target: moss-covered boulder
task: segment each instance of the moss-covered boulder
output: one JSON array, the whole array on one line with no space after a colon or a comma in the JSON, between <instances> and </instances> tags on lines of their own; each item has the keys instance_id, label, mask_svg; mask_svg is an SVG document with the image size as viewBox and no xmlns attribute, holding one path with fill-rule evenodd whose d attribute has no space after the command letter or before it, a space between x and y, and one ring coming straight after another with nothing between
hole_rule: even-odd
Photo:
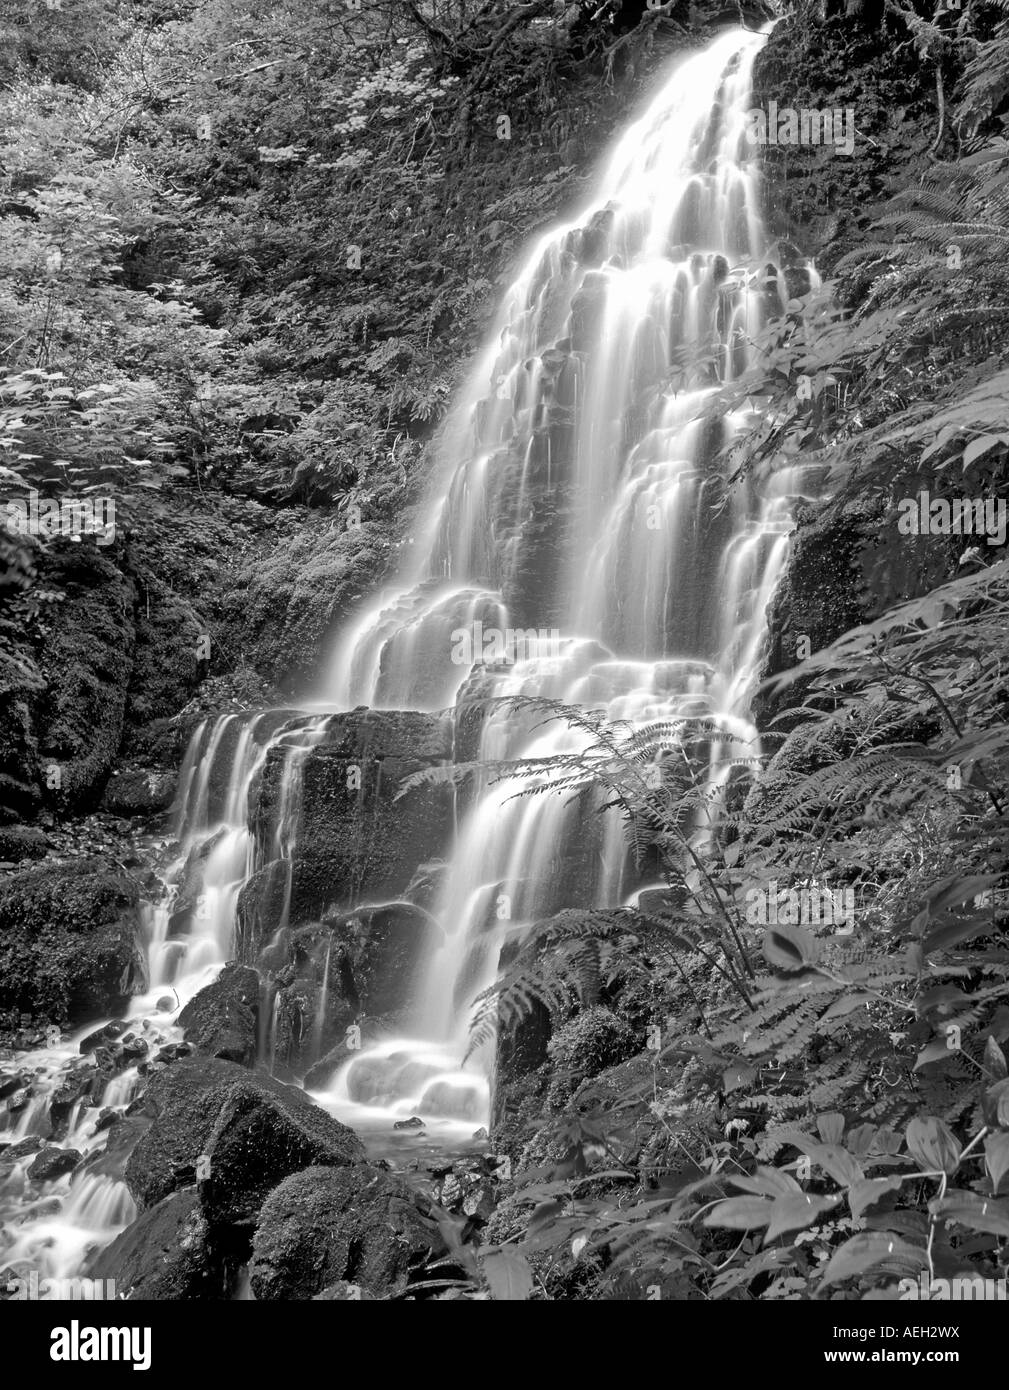
<instances>
[{"instance_id":1,"label":"moss-covered boulder","mask_svg":"<svg viewBox=\"0 0 1009 1390\"><path fill-rule=\"evenodd\" d=\"M639 1044L630 1027L608 1008L598 1006L584 1011L563 1025L554 1035L549 1046L552 1076L547 1095L548 1106L555 1111L564 1110L573 1094L583 1082L609 1067L624 1061L637 1051Z\"/></svg>"},{"instance_id":2,"label":"moss-covered boulder","mask_svg":"<svg viewBox=\"0 0 1009 1390\"><path fill-rule=\"evenodd\" d=\"M166 581L145 570L138 580L138 598L135 616L135 643L134 662L128 689L127 719L132 727L143 728L158 719L173 716L184 707L209 668L214 646L209 623L192 604L175 592Z\"/></svg>"},{"instance_id":3,"label":"moss-covered boulder","mask_svg":"<svg viewBox=\"0 0 1009 1390\"><path fill-rule=\"evenodd\" d=\"M139 890L136 880L109 860L97 858L62 864L45 864L8 875L0 884L0 1008L13 1008L77 1025L91 1018L122 1011L130 995L143 984L144 966L139 944Z\"/></svg>"},{"instance_id":4,"label":"moss-covered boulder","mask_svg":"<svg viewBox=\"0 0 1009 1390\"><path fill-rule=\"evenodd\" d=\"M24 667L5 662L3 688L0 692L0 822L15 821L35 814L41 803L41 775L36 734L32 712L41 685L37 673L32 673L33 664L26 649L21 659Z\"/></svg>"},{"instance_id":5,"label":"moss-covered boulder","mask_svg":"<svg viewBox=\"0 0 1009 1390\"><path fill-rule=\"evenodd\" d=\"M185 1058L152 1077L143 1099L142 1113L152 1122L131 1153L125 1172L126 1182L139 1205L148 1208L179 1187L197 1180L207 1183L207 1207L216 1214L234 1214L241 1205L243 1220L252 1217L251 1204L289 1173L312 1163L362 1162L365 1151L352 1131L321 1111L302 1090L283 1085L264 1073L252 1073L227 1060L198 1057Z\"/></svg>"},{"instance_id":6,"label":"moss-covered boulder","mask_svg":"<svg viewBox=\"0 0 1009 1390\"><path fill-rule=\"evenodd\" d=\"M0 861L6 861L17 864L26 861L34 861L45 857L48 849L48 840L43 831L34 826L19 824L0 825Z\"/></svg>"},{"instance_id":7,"label":"moss-covered boulder","mask_svg":"<svg viewBox=\"0 0 1009 1390\"><path fill-rule=\"evenodd\" d=\"M348 1281L379 1297L395 1297L420 1277L428 1260L444 1253L444 1243L427 1203L400 1180L364 1163L346 1168L310 1168L284 1181L269 1197L262 1210L254 1239L250 1279L257 1300L308 1300L338 1281Z\"/></svg>"},{"instance_id":8,"label":"moss-covered boulder","mask_svg":"<svg viewBox=\"0 0 1009 1390\"><path fill-rule=\"evenodd\" d=\"M240 1227L254 1222L267 1194L290 1175L310 1166L339 1167L364 1161L364 1149L353 1132L311 1102L292 1104L290 1095L269 1093L252 1078L228 1089L205 1147L205 1174L198 1169L200 1199L205 1211L214 1223Z\"/></svg>"},{"instance_id":9,"label":"moss-covered boulder","mask_svg":"<svg viewBox=\"0 0 1009 1390\"><path fill-rule=\"evenodd\" d=\"M101 796L100 810L121 817L154 818L169 810L175 797L176 779L174 773L142 768L127 768L113 772Z\"/></svg>"},{"instance_id":10,"label":"moss-covered boulder","mask_svg":"<svg viewBox=\"0 0 1009 1390\"><path fill-rule=\"evenodd\" d=\"M215 981L197 993L179 1013L178 1023L184 1030L184 1039L199 1053L248 1066L254 1062L256 1056L260 998L260 982L258 974L254 969L236 964L228 964Z\"/></svg>"}]
</instances>

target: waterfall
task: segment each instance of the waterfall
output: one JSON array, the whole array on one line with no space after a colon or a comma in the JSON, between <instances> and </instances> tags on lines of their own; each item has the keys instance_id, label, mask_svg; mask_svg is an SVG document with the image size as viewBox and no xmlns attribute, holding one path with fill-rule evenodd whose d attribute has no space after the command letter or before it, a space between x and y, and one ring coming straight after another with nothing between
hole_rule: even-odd
<instances>
[{"instance_id":1,"label":"waterfall","mask_svg":"<svg viewBox=\"0 0 1009 1390\"><path fill-rule=\"evenodd\" d=\"M336 646L322 698L341 708L437 710L473 697L540 696L595 710L639 728L656 721L703 714L722 731L712 747L712 776L732 756L757 751L747 709L759 663L766 610L786 552L791 479L782 472L760 490L751 479L730 488L720 453L753 413L719 411L719 387L746 369L751 338L785 300L759 260L766 247L757 204L757 172L744 134L751 73L763 36L734 30L675 67L647 111L620 139L588 208L540 240L510 290L447 433L443 474L423 521L412 568L365 610ZM389 1040L345 1064L328 1098L343 1118L361 1123L350 1102L369 1101L382 1113L470 1123L487 1119L486 1057L461 1070L473 1000L493 979L502 940L564 907L632 903L639 888L616 811L601 817L558 792L519 797L513 780L484 785L464 810L435 912L446 936L426 964L414 1037ZM509 709L483 719L479 760L545 759L584 748L588 737L558 720L538 729Z\"/></svg>"},{"instance_id":2,"label":"waterfall","mask_svg":"<svg viewBox=\"0 0 1009 1390\"><path fill-rule=\"evenodd\" d=\"M321 686L302 708L222 716L196 731L180 775L175 861L166 871L167 896L148 911L149 989L133 1000L126 1024L153 1049L179 1042L178 1011L236 952L240 899L262 870L275 890L259 919L262 940L283 938L291 908L291 874L298 857L301 774L335 713L355 709L437 712L510 696L537 696L604 713L633 727L703 714L718 731L711 746L711 780L734 754L756 751L748 704L760 664L766 610L785 557L796 480L787 472L729 483L724 447L755 422L752 408L725 413L720 388L745 370L753 334L787 302L783 276L768 271L757 197L758 173L744 132L752 66L763 35L735 29L674 65L643 115L620 137L587 208L540 239L504 298L497 321L445 428L432 493L410 550L414 562L339 636ZM489 1121L491 1068L487 1055L465 1056L474 998L494 979L502 942L562 908L632 904L649 878L628 856L620 814L553 792L516 798L517 782L484 780L460 805L439 893L425 906L437 927L418 969L415 1011L402 1032L370 1041L311 1087L321 1105L365 1133L419 1115L432 1135L464 1139ZM72 1275L87 1248L112 1238L135 1214L121 1175L102 1159L101 1109L126 1107L144 1081L133 1065L79 1104L56 1142L85 1154L85 1165L38 1196L24 1177L30 1155L0 1170L0 1266L30 1265L52 1276ZM493 704L479 720L474 753L478 761L547 758L584 749L587 735L559 719L545 723ZM0 1115L3 1143L41 1132L52 1094L80 1062L79 1044L95 1024L18 1065L36 1074L36 1100L18 1115ZM271 757L284 762L270 833L253 823L256 788ZM312 1061L321 1053L334 950L327 939L311 1037ZM278 1047L278 1000L268 994L260 1010L260 1058L271 1064ZM363 902L359 911L403 907Z\"/></svg>"}]
</instances>

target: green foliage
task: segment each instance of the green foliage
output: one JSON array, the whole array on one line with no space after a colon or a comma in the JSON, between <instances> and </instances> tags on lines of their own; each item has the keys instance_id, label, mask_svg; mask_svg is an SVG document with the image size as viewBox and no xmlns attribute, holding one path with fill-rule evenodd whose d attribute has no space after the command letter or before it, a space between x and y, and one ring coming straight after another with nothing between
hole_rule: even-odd
<instances>
[{"instance_id":1,"label":"green foliage","mask_svg":"<svg viewBox=\"0 0 1009 1390\"><path fill-rule=\"evenodd\" d=\"M529 715L567 719L587 737L582 752L542 763L494 767L492 776L519 778L527 795L559 790L621 807L638 860L661 864L668 887L666 908L566 914L533 928L481 1005L477 1037L545 1008L556 1026L602 1001L618 1015L643 974L657 987L652 1022L660 1041L649 1084L629 1091L620 1107L542 1120L540 1147L555 1135L552 1161L518 1176L518 1194L542 1206L519 1247L530 1255L576 1241L603 1261L597 1297L641 1297L654 1284L668 1297L800 1299L897 1295L898 1279L994 1278L1001 1272L1009 1127L1004 1049L1009 1039L1009 744L1005 687L1009 566L1001 547L900 536L897 501L916 492L1006 498L1006 150L1000 135L896 194L829 285L796 301L759 336L754 370L721 394L720 410L738 409L747 398L764 403L763 421L729 450L732 475L800 466L834 509L876 498L879 531L861 556L867 620L769 682L780 724L717 792L708 781L709 753L720 732L707 721L612 729L599 716L533 702ZM852 895L855 930L795 916L789 904L819 890ZM723 1129L691 1137L687 1120L704 1098L717 1106ZM754 896L781 915L765 924L748 911ZM613 1152L623 1154L624 1177L614 1177Z\"/></svg>"}]
</instances>

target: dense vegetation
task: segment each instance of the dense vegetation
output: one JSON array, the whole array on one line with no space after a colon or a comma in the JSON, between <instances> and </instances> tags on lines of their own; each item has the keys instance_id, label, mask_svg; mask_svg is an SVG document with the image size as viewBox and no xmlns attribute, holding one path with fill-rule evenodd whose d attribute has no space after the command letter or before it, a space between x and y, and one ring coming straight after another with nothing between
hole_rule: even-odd
<instances>
[{"instance_id":1,"label":"dense vegetation","mask_svg":"<svg viewBox=\"0 0 1009 1390\"><path fill-rule=\"evenodd\" d=\"M546 768L524 768L539 790L599 788L623 805L638 853L659 852L670 889L641 912L565 913L532 934L484 1004L485 1025L502 1015L520 1038L545 1017L594 1019L604 1059L576 1047L581 1070L601 1073L556 1104L532 1071L518 1111L555 1113L553 1140L536 1137L541 1164L518 1189L523 1243L501 1246L503 1265L528 1287L590 1287L602 1297L739 1298L899 1297L899 1280L944 1279L1002 1274L1009 1227L1009 1077L1005 1050L1009 1034L1009 771L1006 540L905 535L898 526L898 498L1009 497L1005 329L1009 148L1003 136L1009 33L1003 13L973 5L931 21L888 5L889 37L913 45L942 94L925 156L891 185L891 196L832 248L834 276L764 335L755 368L726 395L727 407L762 398L765 423L735 448L728 463L740 472L806 465L819 475L832 500L800 523L795 545L848 572L862 622L828 603L818 631L784 594L772 619L777 670L758 700L767 725L760 759L742 759L726 794L711 788L706 769L717 727L692 721L633 732L547 705L535 713L579 724L592 740L587 752ZM810 914L804 906L827 899L854 905L850 919ZM613 1036L615 1016L637 1027L635 1043ZM813 16L789 20L799 43Z\"/></svg>"},{"instance_id":2,"label":"dense vegetation","mask_svg":"<svg viewBox=\"0 0 1009 1390\"><path fill-rule=\"evenodd\" d=\"M625 6L528 2L513 13L501 4L283 3L263 11L226 0L198 5L92 0L48 6L26 0L1 11L0 418L4 496L33 488L81 498L115 496L117 544L104 555L122 574L135 612L137 681L166 691L126 700L126 727L173 714L209 675L242 699L306 685L325 639L353 599L395 559L433 435L519 248L577 192L649 54L659 18L678 35L684 26L656 12L639 28L618 16ZM48 726L43 691L58 675L47 668L67 587L61 539L19 540L4 532L0 603L1 706L24 736L0 740L0 777L13 813L40 800L59 813L85 805L101 788L85 778L76 801L50 795L40 768L75 751Z\"/></svg>"},{"instance_id":3,"label":"dense vegetation","mask_svg":"<svg viewBox=\"0 0 1009 1390\"><path fill-rule=\"evenodd\" d=\"M581 722L589 752L535 772L539 787L594 788L624 806L634 847L660 865L669 889L634 912L567 913L534 929L485 1002L480 1028L498 1025L507 1097L496 1147L509 1158L478 1256L470 1219L454 1256L477 1286L506 1297L846 1298L892 1296L901 1277L1003 1274L1009 1229L1009 909L1009 579L1005 547L899 534L896 502L919 493L1009 499L1009 264L1009 9L976 0L937 14L888 1L884 11L828 17L801 2L783 20L801 54L831 34L831 54L899 51L919 70L930 124L910 157L858 189L822 248L831 277L767 329L750 374L721 393L725 412L758 400L765 421L726 461L739 474L805 464L830 500L801 517L795 552L842 571L858 602L806 610L787 592L772 615L772 675L758 702L766 736L717 797L704 777L715 727L691 722L630 735L589 714L543 704L535 715ZM288 0L263 12L234 2L8 1L0 19L0 438L4 491L55 487L86 497L111 489L142 568L186 593L234 525L271 551L270 582L317 561L335 526L354 592L390 560L424 471L425 451L518 248L580 189L589 161L629 98L657 37L702 38L716 14L618 3ZM42 654L60 601L59 546L0 533L0 689L6 715L44 685ZM789 919L788 906L809 891L852 894L855 933L828 933ZM193 683L246 659L236 635L198 669ZM753 893L780 904L777 923L753 921ZM252 676L280 681L271 657Z\"/></svg>"}]
</instances>

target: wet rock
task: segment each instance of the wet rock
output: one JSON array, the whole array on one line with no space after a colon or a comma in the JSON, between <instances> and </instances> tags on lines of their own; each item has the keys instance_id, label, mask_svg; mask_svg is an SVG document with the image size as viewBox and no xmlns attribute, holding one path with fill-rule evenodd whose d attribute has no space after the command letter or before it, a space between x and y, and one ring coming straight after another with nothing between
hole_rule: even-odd
<instances>
[{"instance_id":1,"label":"wet rock","mask_svg":"<svg viewBox=\"0 0 1009 1390\"><path fill-rule=\"evenodd\" d=\"M167 925L167 935L169 939L178 939L188 933L203 887L206 862L219 844L225 833L223 828L195 846L187 858L178 879ZM229 767L228 752L234 752L226 749L222 746L218 755L214 760L214 768ZM240 725L235 721L233 729L229 726L232 742L236 742L240 732ZM223 789L211 787L207 788L209 797L216 790L223 797Z\"/></svg>"},{"instance_id":2,"label":"wet rock","mask_svg":"<svg viewBox=\"0 0 1009 1390\"><path fill-rule=\"evenodd\" d=\"M130 1064L130 1059L118 1043L110 1046L101 1046L94 1049L93 1058L96 1066L103 1079L107 1080L127 1068Z\"/></svg>"},{"instance_id":3,"label":"wet rock","mask_svg":"<svg viewBox=\"0 0 1009 1390\"><path fill-rule=\"evenodd\" d=\"M421 1117L417 1116L413 1116L405 1120L394 1122L393 1126L394 1130L406 1130L423 1128L425 1123Z\"/></svg>"},{"instance_id":4,"label":"wet rock","mask_svg":"<svg viewBox=\"0 0 1009 1390\"><path fill-rule=\"evenodd\" d=\"M50 1118L54 1126L61 1127L66 1123L75 1104L89 1094L98 1074L92 1069L81 1069L69 1074L52 1094L49 1109Z\"/></svg>"},{"instance_id":5,"label":"wet rock","mask_svg":"<svg viewBox=\"0 0 1009 1390\"><path fill-rule=\"evenodd\" d=\"M146 1057L149 1050L149 1044L143 1039L135 1037L123 1040L122 1049L124 1057L131 1062Z\"/></svg>"},{"instance_id":6,"label":"wet rock","mask_svg":"<svg viewBox=\"0 0 1009 1390\"><path fill-rule=\"evenodd\" d=\"M441 928L424 910L405 901L351 912L331 914L322 922L287 933L285 951L289 963L277 974L278 985L273 1012L273 1058L299 1075L319 1058L346 1043L350 1051L364 1041L352 1032L367 1018L384 1020L388 1031L397 1031L414 1004L420 964L441 940Z\"/></svg>"},{"instance_id":7,"label":"wet rock","mask_svg":"<svg viewBox=\"0 0 1009 1390\"><path fill-rule=\"evenodd\" d=\"M116 1112L108 1126L108 1136L104 1150L97 1150L88 1154L82 1166L89 1174L105 1176L118 1181L125 1181L125 1169L138 1143L151 1126L151 1117L135 1111L131 1113L132 1107L128 1107L126 1114Z\"/></svg>"},{"instance_id":8,"label":"wet rock","mask_svg":"<svg viewBox=\"0 0 1009 1390\"><path fill-rule=\"evenodd\" d=\"M359 1013L372 1017L388 1016L407 1010L413 1005L418 965L429 956L442 937L441 928L424 910L408 903L402 902L340 915L332 920L332 936L345 947L347 966L350 972L354 997Z\"/></svg>"},{"instance_id":9,"label":"wet rock","mask_svg":"<svg viewBox=\"0 0 1009 1390\"><path fill-rule=\"evenodd\" d=\"M174 1011L178 1006L178 999L170 995L165 995L160 997L155 1004L156 1011L160 1013L169 1013Z\"/></svg>"},{"instance_id":10,"label":"wet rock","mask_svg":"<svg viewBox=\"0 0 1009 1390\"><path fill-rule=\"evenodd\" d=\"M388 1024L382 1019L360 1018L356 1023L358 1032L349 1036L345 1035L305 1074L304 1083L306 1089L321 1091L328 1088L339 1069L359 1055L360 1051L379 1041L388 1031Z\"/></svg>"},{"instance_id":11,"label":"wet rock","mask_svg":"<svg viewBox=\"0 0 1009 1390\"><path fill-rule=\"evenodd\" d=\"M594 213L585 228L581 229L575 253L583 266L599 267L606 258L614 220L614 212L612 208L603 208Z\"/></svg>"},{"instance_id":12,"label":"wet rock","mask_svg":"<svg viewBox=\"0 0 1009 1390\"><path fill-rule=\"evenodd\" d=\"M139 889L137 881L108 859L94 858L58 864L48 863L9 875L0 885L0 1007L18 1007L73 1023L121 1011L133 989L143 981L145 966L139 943Z\"/></svg>"},{"instance_id":13,"label":"wet rock","mask_svg":"<svg viewBox=\"0 0 1009 1390\"><path fill-rule=\"evenodd\" d=\"M196 1192L191 1188L173 1193L141 1215L107 1247L91 1259L86 1270L89 1278L115 1280L117 1296L128 1300L177 1301L200 1299L223 1299L229 1296L226 1262L216 1247Z\"/></svg>"},{"instance_id":14,"label":"wet rock","mask_svg":"<svg viewBox=\"0 0 1009 1390\"><path fill-rule=\"evenodd\" d=\"M40 1182L53 1181L73 1171L81 1163L82 1155L75 1149L45 1148L37 1156L27 1170L28 1179Z\"/></svg>"},{"instance_id":15,"label":"wet rock","mask_svg":"<svg viewBox=\"0 0 1009 1390\"><path fill-rule=\"evenodd\" d=\"M803 656L823 649L849 629L872 620L892 605L915 597L956 576L962 543L949 536L898 537L896 511L889 515L887 504L874 496L798 507L788 557L768 614L768 646L763 676L770 677L797 666ZM778 712L801 702L801 683L785 689L761 688L753 701L754 717L763 730Z\"/></svg>"},{"instance_id":16,"label":"wet rock","mask_svg":"<svg viewBox=\"0 0 1009 1390\"><path fill-rule=\"evenodd\" d=\"M8 1112L14 1114L19 1112L25 1108L30 1100L32 1092L30 1086L26 1086L15 1092L8 1098L7 1105Z\"/></svg>"},{"instance_id":17,"label":"wet rock","mask_svg":"<svg viewBox=\"0 0 1009 1390\"><path fill-rule=\"evenodd\" d=\"M199 1183L200 1198L212 1221L239 1226L253 1221L268 1193L289 1175L311 1166L337 1166L362 1162L366 1152L354 1132L311 1104L291 1110L281 1100L249 1083L240 1083L229 1089L205 1148L209 1176Z\"/></svg>"},{"instance_id":18,"label":"wet rock","mask_svg":"<svg viewBox=\"0 0 1009 1390\"><path fill-rule=\"evenodd\" d=\"M151 1078L137 1113L147 1117L150 1125L131 1154L124 1173L128 1187L140 1205L148 1208L179 1186L174 1165L184 1164L196 1169L200 1158L210 1158L215 1185L209 1190L208 1200L223 1207L234 1187L228 1175L241 1173L245 1161L255 1173L258 1157L243 1146L254 1142L260 1124L263 1135L278 1136L275 1150L261 1161L283 1166L283 1155L299 1152L298 1145L321 1139L323 1128L331 1140L334 1154L343 1142L346 1163L364 1155L354 1134L321 1112L303 1091L281 1084L264 1073L250 1073L231 1061L196 1056L180 1060ZM231 1091L240 1084L242 1088L220 1132L214 1133ZM213 1136L219 1146L216 1170L208 1147ZM253 1106L251 1096L257 1095L263 1104ZM277 1109L265 1107L267 1099L276 1102ZM282 1124L283 1116L292 1122L289 1130Z\"/></svg>"},{"instance_id":19,"label":"wet rock","mask_svg":"<svg viewBox=\"0 0 1009 1390\"><path fill-rule=\"evenodd\" d=\"M0 1100L5 1100L23 1088L27 1079L21 1072L16 1074L5 1076L0 1076Z\"/></svg>"},{"instance_id":20,"label":"wet rock","mask_svg":"<svg viewBox=\"0 0 1009 1390\"><path fill-rule=\"evenodd\" d=\"M487 1221L495 1208L498 1194L498 1184L485 1165L456 1164L451 1171L444 1175L435 1189L435 1196L440 1206L469 1218L482 1222Z\"/></svg>"},{"instance_id":21,"label":"wet rock","mask_svg":"<svg viewBox=\"0 0 1009 1390\"><path fill-rule=\"evenodd\" d=\"M247 588L235 593L236 616L250 663L285 689L303 690L319 676L331 638L362 596L380 577L389 560L389 525L367 521L351 530L321 532L299 523L290 536L282 537L274 552L251 568ZM271 528L276 528L275 509L270 507Z\"/></svg>"},{"instance_id":22,"label":"wet rock","mask_svg":"<svg viewBox=\"0 0 1009 1390\"><path fill-rule=\"evenodd\" d=\"M128 688L124 750L139 761L157 758L161 750L156 747L157 735L152 726L175 715L187 705L206 673L206 666L198 657L200 636L215 630L199 612L215 579L212 569L194 556L194 568L191 578L197 591L188 597L178 591L177 583L158 576L164 562L161 556L142 569L143 601L136 605L134 616L136 639L133 668ZM199 521L205 536L217 520L212 509L204 508ZM178 763L169 751L164 751L170 763ZM234 544L234 531L223 544ZM134 814L123 807L122 814Z\"/></svg>"},{"instance_id":23,"label":"wet rock","mask_svg":"<svg viewBox=\"0 0 1009 1390\"><path fill-rule=\"evenodd\" d=\"M571 310L571 340L573 352L589 352L595 341L605 310L607 295L607 277L597 271L586 274L581 286L572 299Z\"/></svg>"},{"instance_id":24,"label":"wet rock","mask_svg":"<svg viewBox=\"0 0 1009 1390\"><path fill-rule=\"evenodd\" d=\"M5 1161L16 1161L35 1153L43 1147L44 1141L41 1137L32 1135L9 1146L4 1155Z\"/></svg>"},{"instance_id":25,"label":"wet rock","mask_svg":"<svg viewBox=\"0 0 1009 1390\"><path fill-rule=\"evenodd\" d=\"M420 786L399 797L403 780L410 774L449 761L452 754L450 721L435 715L398 712L357 711L333 717L321 741L302 762L298 846L290 882L289 910L292 926L318 921L329 912L338 912L363 899L381 903L399 902L419 865L440 856L451 834L452 789L442 786ZM238 905L242 957L248 960L279 923L280 905L288 902L287 887L288 864L267 871L243 892ZM271 750L263 770L255 816L256 836L265 862L273 855L275 820L281 809L286 752L278 748Z\"/></svg>"},{"instance_id":26,"label":"wet rock","mask_svg":"<svg viewBox=\"0 0 1009 1390\"><path fill-rule=\"evenodd\" d=\"M113 1020L86 1036L79 1045L79 1052L83 1055L94 1052L101 1047L105 1047L114 1042L126 1033L128 1025L123 1021Z\"/></svg>"},{"instance_id":27,"label":"wet rock","mask_svg":"<svg viewBox=\"0 0 1009 1390\"><path fill-rule=\"evenodd\" d=\"M225 967L218 979L199 992L180 1013L178 1023L184 1030L185 1041L198 1052L247 1066L254 1062L256 1054L259 1007L260 983L257 971L247 966L231 964Z\"/></svg>"},{"instance_id":28,"label":"wet rock","mask_svg":"<svg viewBox=\"0 0 1009 1390\"><path fill-rule=\"evenodd\" d=\"M250 1281L257 1300L310 1299L340 1280L356 1284L379 1298L402 1294L411 1280L420 1277L428 1259L442 1255L445 1246L428 1204L401 1181L368 1165L359 1164L341 1168L310 1168L285 1180L265 1201L254 1239Z\"/></svg>"}]
</instances>

